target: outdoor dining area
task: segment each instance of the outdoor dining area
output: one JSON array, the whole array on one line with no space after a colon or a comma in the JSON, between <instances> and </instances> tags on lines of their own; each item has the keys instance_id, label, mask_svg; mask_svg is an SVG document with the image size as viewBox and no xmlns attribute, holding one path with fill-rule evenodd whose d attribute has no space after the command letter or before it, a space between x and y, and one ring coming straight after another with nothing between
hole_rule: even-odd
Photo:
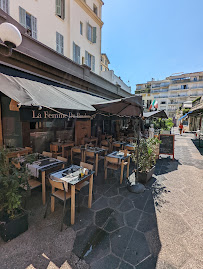
<instances>
[{"instance_id":1,"label":"outdoor dining area","mask_svg":"<svg viewBox=\"0 0 203 269\"><path fill-rule=\"evenodd\" d=\"M93 187L95 182L99 176L104 174L104 182L107 180L109 173L117 172L118 177L117 180L120 185L129 177L130 173L131 154L135 152L135 144L139 136L140 129L137 129L136 120L138 120L138 126L142 112L141 98L135 97L121 99L102 103L94 105L96 111L108 114L109 118L117 116L115 129L117 130L114 134L105 132L95 133L92 136L91 127L91 120L85 120L80 122L76 120L74 133L75 137L71 140L58 138L57 141L49 141L49 148L44 149L43 142L41 145L42 151L36 151L36 147L31 146L22 148L4 147L5 158L8 170L13 166L19 173L18 177L20 182L22 177L20 173L28 175L25 181L20 183L20 187L32 197L32 191L37 188L41 189L42 203L45 207L44 212L45 219L49 211L54 212L56 201L60 200L63 204L62 208L61 223L61 231L63 228L63 222L66 212L67 201L70 200L70 221L71 225L75 225L76 206L80 215L80 193L84 188L88 189L88 196L87 207L91 208L94 197ZM135 122L134 133L133 137L131 128L128 133L123 134L121 129L118 128L121 120L125 120ZM76 205L76 199L78 204Z\"/></svg>"}]
</instances>

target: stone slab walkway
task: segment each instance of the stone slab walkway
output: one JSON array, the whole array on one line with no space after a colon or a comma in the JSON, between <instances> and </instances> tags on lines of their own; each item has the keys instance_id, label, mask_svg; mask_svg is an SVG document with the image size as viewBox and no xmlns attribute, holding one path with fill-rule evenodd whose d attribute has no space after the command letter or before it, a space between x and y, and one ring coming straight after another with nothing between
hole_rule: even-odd
<instances>
[{"instance_id":1,"label":"stone slab walkway","mask_svg":"<svg viewBox=\"0 0 203 269\"><path fill-rule=\"evenodd\" d=\"M88 268L99 269L203 269L203 216L202 212L203 196L203 158L192 142L193 135L188 134L182 136L176 135L175 148L175 160L173 161L166 157L161 158L157 163L154 177L147 185L147 190L143 193L138 195L127 191L125 184L119 185L119 173L113 174L109 173L107 181L104 180L103 170L101 165L99 175L94 181L94 192L95 198L91 209L87 208L88 189L84 189L82 192L80 213L76 213L76 222L74 226L70 226L70 212L69 207L64 222L66 226L63 232L59 232L62 209L62 205L58 202L54 213L48 215L47 219L43 219L44 208L41 204L41 193L37 191L33 193L28 206L31 212L29 220L30 225L29 230L17 238L7 243L0 240L0 253L1 269L14 268L19 269L23 268L36 269L46 268L53 269Z\"/></svg>"}]
</instances>

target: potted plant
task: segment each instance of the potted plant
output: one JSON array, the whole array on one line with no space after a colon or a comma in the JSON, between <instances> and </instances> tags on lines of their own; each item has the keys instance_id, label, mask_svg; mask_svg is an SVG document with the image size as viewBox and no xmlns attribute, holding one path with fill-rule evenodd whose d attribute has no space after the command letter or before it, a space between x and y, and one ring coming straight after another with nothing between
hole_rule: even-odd
<instances>
[{"instance_id":1,"label":"potted plant","mask_svg":"<svg viewBox=\"0 0 203 269\"><path fill-rule=\"evenodd\" d=\"M28 229L28 214L24 211L22 207L23 197L22 190L19 186L26 184L28 185L29 172L26 168L26 166L20 168L16 166L11 162L6 162L6 156L9 150L1 148L0 151L0 234L3 240L6 241L10 240L16 237ZM24 158L29 158L28 156Z\"/></svg>"},{"instance_id":2,"label":"potted plant","mask_svg":"<svg viewBox=\"0 0 203 269\"><path fill-rule=\"evenodd\" d=\"M157 146L161 143L159 139L157 138L150 138L146 139L142 138L139 143L139 148L137 144L134 146L136 147L135 151L131 156L133 160L137 165L138 173L138 178L135 179L140 182L145 184L146 182L150 180L153 174L155 169L156 159L156 152ZM138 165L137 162L137 149L138 151Z\"/></svg>"}]
</instances>

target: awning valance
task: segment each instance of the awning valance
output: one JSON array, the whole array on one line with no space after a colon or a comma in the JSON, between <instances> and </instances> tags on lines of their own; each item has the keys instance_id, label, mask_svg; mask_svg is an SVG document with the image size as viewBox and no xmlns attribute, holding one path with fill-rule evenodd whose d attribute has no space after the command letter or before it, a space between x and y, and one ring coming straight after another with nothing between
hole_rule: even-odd
<instances>
[{"instance_id":1,"label":"awning valance","mask_svg":"<svg viewBox=\"0 0 203 269\"><path fill-rule=\"evenodd\" d=\"M160 110L162 111L158 111L146 112L143 113L144 118L168 118L164 110Z\"/></svg>"},{"instance_id":2,"label":"awning valance","mask_svg":"<svg viewBox=\"0 0 203 269\"><path fill-rule=\"evenodd\" d=\"M40 82L19 77L10 76L0 73L0 91L7 96L24 106L40 106L48 108L55 108L75 110L92 111L96 110L92 105L105 101L106 99L84 92L72 89L67 87L65 88L52 85L45 84Z\"/></svg>"}]
</instances>

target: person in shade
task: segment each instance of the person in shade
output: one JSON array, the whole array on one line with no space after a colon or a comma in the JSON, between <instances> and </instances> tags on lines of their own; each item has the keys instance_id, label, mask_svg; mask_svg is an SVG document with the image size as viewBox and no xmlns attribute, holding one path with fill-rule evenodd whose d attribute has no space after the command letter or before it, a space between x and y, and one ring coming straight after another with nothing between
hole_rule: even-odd
<instances>
[{"instance_id":1,"label":"person in shade","mask_svg":"<svg viewBox=\"0 0 203 269\"><path fill-rule=\"evenodd\" d=\"M183 126L182 121L179 125L180 136L181 134L182 136Z\"/></svg>"}]
</instances>

